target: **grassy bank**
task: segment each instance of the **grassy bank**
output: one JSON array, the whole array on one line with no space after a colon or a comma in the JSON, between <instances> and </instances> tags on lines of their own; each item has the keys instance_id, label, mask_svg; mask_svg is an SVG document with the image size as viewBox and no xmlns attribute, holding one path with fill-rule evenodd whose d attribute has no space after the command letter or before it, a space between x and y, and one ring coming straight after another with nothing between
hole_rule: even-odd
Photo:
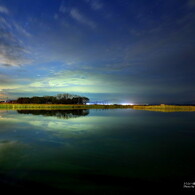
<instances>
[{"instance_id":1,"label":"grassy bank","mask_svg":"<svg viewBox=\"0 0 195 195\"><path fill-rule=\"evenodd\" d=\"M29 109L27 110L33 109L31 110L36 109L48 110L51 109L68 109L66 110L75 109L115 109L122 108L120 109L132 108L132 106L130 105L86 105L68 104L0 104L0 109L11 109L15 110L22 109L22 110Z\"/></svg>"},{"instance_id":2,"label":"grassy bank","mask_svg":"<svg viewBox=\"0 0 195 195\"><path fill-rule=\"evenodd\" d=\"M3 103L1 104L0 105L0 109L3 110L11 109L14 110L37 110L35 109L44 110L61 110L82 109L126 109L145 110L151 111L170 112L190 112L195 111L195 106L191 106L171 105L88 105L68 104L9 104Z\"/></svg>"},{"instance_id":3,"label":"grassy bank","mask_svg":"<svg viewBox=\"0 0 195 195\"><path fill-rule=\"evenodd\" d=\"M175 105L166 105L163 104L159 105L135 105L134 104L133 109L140 110L156 111L165 112L190 112L195 111L195 106Z\"/></svg>"}]
</instances>

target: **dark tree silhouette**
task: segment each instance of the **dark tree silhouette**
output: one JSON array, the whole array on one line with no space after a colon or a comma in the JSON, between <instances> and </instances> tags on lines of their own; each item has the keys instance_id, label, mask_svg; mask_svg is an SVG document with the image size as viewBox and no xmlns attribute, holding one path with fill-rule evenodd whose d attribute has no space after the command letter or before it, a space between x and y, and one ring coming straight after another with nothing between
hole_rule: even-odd
<instances>
[{"instance_id":1,"label":"dark tree silhouette","mask_svg":"<svg viewBox=\"0 0 195 195\"><path fill-rule=\"evenodd\" d=\"M27 97L21 97L16 100L16 103L23 104L87 104L85 103L89 102L89 98L85 97L83 97L76 95L70 94L64 93L66 94L59 94L56 96L45 96L41 97L35 96L31 98Z\"/></svg>"}]
</instances>

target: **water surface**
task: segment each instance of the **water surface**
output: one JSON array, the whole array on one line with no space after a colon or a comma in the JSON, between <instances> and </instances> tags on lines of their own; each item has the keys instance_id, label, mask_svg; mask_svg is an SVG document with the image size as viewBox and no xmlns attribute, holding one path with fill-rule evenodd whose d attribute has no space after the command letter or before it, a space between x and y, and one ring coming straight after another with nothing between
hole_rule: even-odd
<instances>
[{"instance_id":1,"label":"water surface","mask_svg":"<svg viewBox=\"0 0 195 195\"><path fill-rule=\"evenodd\" d=\"M62 190L70 194L124 194L136 190L141 187L145 189L161 189L184 190L183 186L185 182L195 182L195 112L178 112L168 113L144 111L125 109L117 109L115 110L104 110L44 111L36 110L0 111L0 183L2 188L18 190L24 189L41 190Z\"/></svg>"}]
</instances>

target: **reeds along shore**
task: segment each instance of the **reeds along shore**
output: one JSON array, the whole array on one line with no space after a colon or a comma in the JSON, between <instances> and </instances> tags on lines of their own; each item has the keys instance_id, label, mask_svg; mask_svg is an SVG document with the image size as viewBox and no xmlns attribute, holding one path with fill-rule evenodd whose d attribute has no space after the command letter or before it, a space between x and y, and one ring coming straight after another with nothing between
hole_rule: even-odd
<instances>
[{"instance_id":1,"label":"reeds along shore","mask_svg":"<svg viewBox=\"0 0 195 195\"><path fill-rule=\"evenodd\" d=\"M186 112L195 111L195 106L191 106L173 105L167 105L161 104L163 105L88 105L80 104L82 105L76 104L11 104L1 103L0 105L0 109L3 109L24 110L26 109L31 110L35 109L34 110L38 109L45 110L50 110L59 109L57 110L63 109L61 110L72 109L126 109L145 110L151 111L170 112Z\"/></svg>"},{"instance_id":2,"label":"reeds along shore","mask_svg":"<svg viewBox=\"0 0 195 195\"><path fill-rule=\"evenodd\" d=\"M191 112L195 111L195 106L178 105L166 105L163 104L159 105L135 105L134 104L133 109L140 110L156 111L165 112Z\"/></svg>"}]
</instances>

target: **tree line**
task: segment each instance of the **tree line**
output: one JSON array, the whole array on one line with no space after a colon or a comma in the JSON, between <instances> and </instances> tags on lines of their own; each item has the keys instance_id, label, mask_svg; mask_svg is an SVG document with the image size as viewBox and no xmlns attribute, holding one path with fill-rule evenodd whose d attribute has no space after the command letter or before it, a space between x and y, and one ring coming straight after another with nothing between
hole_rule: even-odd
<instances>
[{"instance_id":1,"label":"tree line","mask_svg":"<svg viewBox=\"0 0 195 195\"><path fill-rule=\"evenodd\" d=\"M89 98L85 97L66 93L67 94L59 94L56 96L46 96L40 97L36 96L32 97L19 97L15 102L15 103L22 104L87 104L85 103L89 102Z\"/></svg>"}]
</instances>

